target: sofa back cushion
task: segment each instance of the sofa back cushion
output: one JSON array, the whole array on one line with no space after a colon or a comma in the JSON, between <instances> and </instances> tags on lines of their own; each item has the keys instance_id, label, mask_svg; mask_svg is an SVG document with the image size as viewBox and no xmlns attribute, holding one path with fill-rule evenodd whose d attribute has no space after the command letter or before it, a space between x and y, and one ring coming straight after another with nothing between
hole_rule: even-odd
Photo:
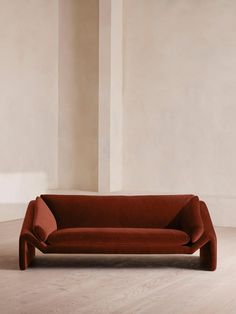
<instances>
[{"instance_id":1,"label":"sofa back cushion","mask_svg":"<svg viewBox=\"0 0 236 314\"><path fill-rule=\"evenodd\" d=\"M113 195L109 196L75 195L41 195L42 198L49 207L56 219L58 228L100 227L107 228L105 227L142 228L163 228L167 227L180 211L193 197L193 195L159 195L117 196Z\"/></svg>"}]
</instances>

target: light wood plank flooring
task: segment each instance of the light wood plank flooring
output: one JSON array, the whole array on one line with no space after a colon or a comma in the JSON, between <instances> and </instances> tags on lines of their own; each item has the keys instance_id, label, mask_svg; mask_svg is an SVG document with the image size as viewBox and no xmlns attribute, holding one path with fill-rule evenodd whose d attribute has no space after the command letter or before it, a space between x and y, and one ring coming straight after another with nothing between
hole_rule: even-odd
<instances>
[{"instance_id":1,"label":"light wood plank flooring","mask_svg":"<svg viewBox=\"0 0 236 314\"><path fill-rule=\"evenodd\" d=\"M160 314L170 313L181 314L201 313L208 314L221 314L236 313L236 228L216 228L218 239L218 268L214 273L198 269L198 255L192 256L174 256L134 255L130 256L118 255L44 255L38 252L34 266L25 271L19 271L18 266L18 238L22 221L17 219L16 221L0 223L0 314L7 314L34 314L61 313L65 314L76 313L84 313L89 314L98 313L131 314L135 313Z\"/></svg>"}]
</instances>

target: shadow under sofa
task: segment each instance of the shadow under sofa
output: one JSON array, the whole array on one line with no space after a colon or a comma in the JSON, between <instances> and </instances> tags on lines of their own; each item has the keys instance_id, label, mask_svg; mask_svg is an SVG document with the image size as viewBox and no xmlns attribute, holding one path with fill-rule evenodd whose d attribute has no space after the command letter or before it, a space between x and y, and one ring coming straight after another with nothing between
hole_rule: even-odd
<instances>
[{"instance_id":1,"label":"shadow under sofa","mask_svg":"<svg viewBox=\"0 0 236 314\"><path fill-rule=\"evenodd\" d=\"M19 265L21 270L26 270L35 257L35 247L44 253L58 253L139 254L192 254L200 248L200 259L202 267L208 270L215 270L217 263L217 243L216 236L206 204L195 195L149 195L121 196L116 195L108 196L74 195L42 195L29 203L24 220L19 240Z\"/></svg>"}]
</instances>

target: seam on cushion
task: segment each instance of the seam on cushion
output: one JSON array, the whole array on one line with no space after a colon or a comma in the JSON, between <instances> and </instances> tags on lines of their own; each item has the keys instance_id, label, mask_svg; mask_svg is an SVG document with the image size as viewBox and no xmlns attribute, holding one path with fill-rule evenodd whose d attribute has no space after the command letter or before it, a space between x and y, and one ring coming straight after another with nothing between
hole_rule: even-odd
<instances>
[{"instance_id":1,"label":"seam on cushion","mask_svg":"<svg viewBox=\"0 0 236 314\"><path fill-rule=\"evenodd\" d=\"M35 201L34 215L33 222L33 231L39 240L45 242L47 239L50 233L45 232L44 228L37 224L37 221L39 217L40 211L38 205L39 200L41 200L46 206L51 213L51 214L55 220L56 224L56 228L57 226L57 222L54 215L53 214L48 206L43 199L39 196L38 196ZM57 229L53 230L56 231Z\"/></svg>"},{"instance_id":2,"label":"seam on cushion","mask_svg":"<svg viewBox=\"0 0 236 314\"><path fill-rule=\"evenodd\" d=\"M36 225L35 225L33 229L34 232L39 239L41 241L45 241L46 236L44 230L40 227L42 226Z\"/></svg>"},{"instance_id":3,"label":"seam on cushion","mask_svg":"<svg viewBox=\"0 0 236 314\"><path fill-rule=\"evenodd\" d=\"M53 211L50 207L50 205L44 197L44 196L48 196L45 194L40 194L42 195L38 196L45 204L48 208L54 218L56 223L56 227L55 231L57 230L61 230L59 229L58 228L58 222L56 216L55 216Z\"/></svg>"},{"instance_id":4,"label":"seam on cushion","mask_svg":"<svg viewBox=\"0 0 236 314\"><path fill-rule=\"evenodd\" d=\"M188 199L180 209L178 212L169 223L166 228L170 229L172 229L168 227L172 224L172 222L177 219L178 219L181 214L182 210L186 208L184 207L188 207L186 206L191 202L194 197L199 197L195 195L191 195L190 199ZM178 230L177 228L176 230ZM182 231L181 229L180 231Z\"/></svg>"},{"instance_id":5,"label":"seam on cushion","mask_svg":"<svg viewBox=\"0 0 236 314\"><path fill-rule=\"evenodd\" d=\"M40 235L40 231L38 234L37 230L39 226L37 224L36 226L36 221L38 217L38 213L37 198L35 201L34 213L33 222L33 231L40 241L44 241Z\"/></svg>"},{"instance_id":6,"label":"seam on cushion","mask_svg":"<svg viewBox=\"0 0 236 314\"><path fill-rule=\"evenodd\" d=\"M198 196L194 195L190 198L190 199L186 201L186 202L181 209L185 209L184 208L188 206L186 205L190 205L189 204L193 199L193 198L197 197L199 201L199 199Z\"/></svg>"}]
</instances>

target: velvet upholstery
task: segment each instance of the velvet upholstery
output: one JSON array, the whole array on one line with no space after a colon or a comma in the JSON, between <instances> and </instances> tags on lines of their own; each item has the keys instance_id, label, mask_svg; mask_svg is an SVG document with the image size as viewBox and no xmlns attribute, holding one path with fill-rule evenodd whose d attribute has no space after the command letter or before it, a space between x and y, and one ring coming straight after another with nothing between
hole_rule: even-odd
<instances>
[{"instance_id":1,"label":"velvet upholstery","mask_svg":"<svg viewBox=\"0 0 236 314\"><path fill-rule=\"evenodd\" d=\"M191 240L193 243L197 241L202 235L204 231L203 224L200 211L200 204L199 199L197 196L193 196L181 210L179 213L172 222L171 225L184 231L188 234L191 235Z\"/></svg>"},{"instance_id":2,"label":"velvet upholstery","mask_svg":"<svg viewBox=\"0 0 236 314\"><path fill-rule=\"evenodd\" d=\"M35 247L44 253L96 253L119 254L191 254L200 249L200 261L204 268L211 270L216 269L216 237L206 204L193 195L151 195L129 196L54 195L42 195L35 200L31 201L28 207L20 236L19 258L21 269L26 269L34 259Z\"/></svg>"},{"instance_id":3,"label":"velvet upholstery","mask_svg":"<svg viewBox=\"0 0 236 314\"><path fill-rule=\"evenodd\" d=\"M48 238L47 243L53 245L53 244L60 245L66 245L66 243L77 246L84 243L92 243L94 244L99 243L105 246L108 242L116 244L122 243L120 244L128 245L134 243L142 244L150 243L154 243L154 245L158 241L164 245L168 246L173 245L182 245L186 244L190 241L190 237L184 232L179 230L169 229L136 228L67 228L65 229L60 229L51 233Z\"/></svg>"},{"instance_id":4,"label":"velvet upholstery","mask_svg":"<svg viewBox=\"0 0 236 314\"><path fill-rule=\"evenodd\" d=\"M131 196L108 196L74 195L41 195L42 198L51 210L55 217L57 222L58 228L93 227L122 227L127 228L131 227L136 228L165 228L176 216L181 210L193 197L192 195L162 196L151 195Z\"/></svg>"},{"instance_id":5,"label":"velvet upholstery","mask_svg":"<svg viewBox=\"0 0 236 314\"><path fill-rule=\"evenodd\" d=\"M33 228L34 234L38 237L40 241L46 241L47 238L49 234L56 230L57 230L57 224L54 216L51 211L41 197L37 197L36 200L33 223Z\"/></svg>"}]
</instances>

